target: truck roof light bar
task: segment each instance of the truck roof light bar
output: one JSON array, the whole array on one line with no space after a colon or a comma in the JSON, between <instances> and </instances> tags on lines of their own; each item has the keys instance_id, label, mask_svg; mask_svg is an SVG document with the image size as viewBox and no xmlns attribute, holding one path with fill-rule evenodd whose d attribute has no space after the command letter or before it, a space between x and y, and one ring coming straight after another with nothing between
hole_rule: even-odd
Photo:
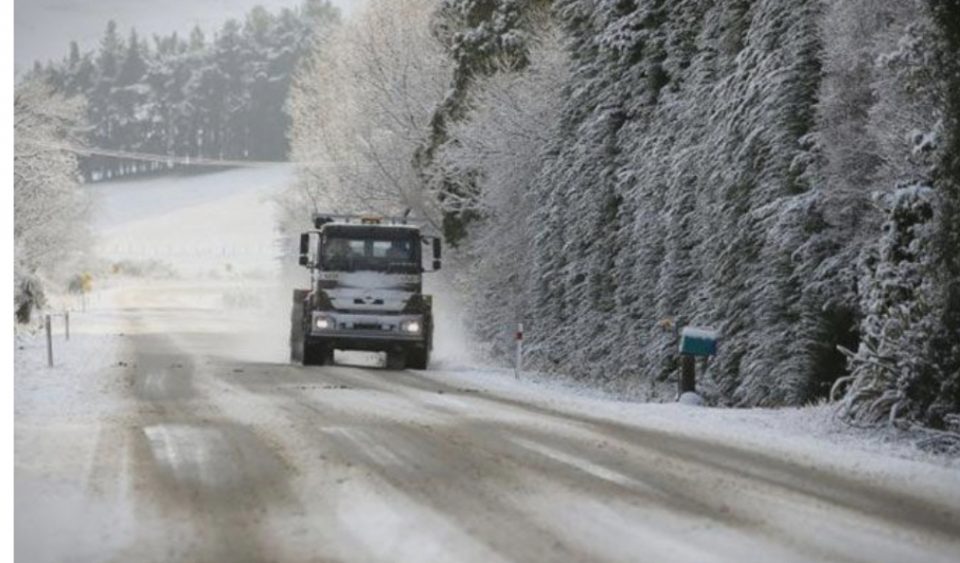
<instances>
[{"instance_id":1,"label":"truck roof light bar","mask_svg":"<svg viewBox=\"0 0 960 563\"><path fill-rule=\"evenodd\" d=\"M377 215L363 214L365 215L343 214L315 213L313 216L313 224L316 229L320 229L323 225L336 222L341 223L368 225L408 225L412 223L406 215L399 217L386 217Z\"/></svg>"}]
</instances>

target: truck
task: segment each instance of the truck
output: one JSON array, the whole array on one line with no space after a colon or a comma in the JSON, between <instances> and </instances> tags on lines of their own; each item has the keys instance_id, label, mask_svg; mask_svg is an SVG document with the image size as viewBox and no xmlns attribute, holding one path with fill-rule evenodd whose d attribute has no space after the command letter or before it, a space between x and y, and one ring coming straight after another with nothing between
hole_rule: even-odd
<instances>
[{"instance_id":1,"label":"truck","mask_svg":"<svg viewBox=\"0 0 960 563\"><path fill-rule=\"evenodd\" d=\"M423 235L421 226L404 217L385 217L370 215L346 215L316 214L313 219L315 228L300 235L299 264L310 271L310 289L294 289L291 317L290 352L291 362L307 365L328 365L334 362L334 350L360 350L386 353L386 366L391 369L427 369L433 344L432 296L423 294L422 279L424 273L441 269L441 237Z\"/></svg>"}]
</instances>

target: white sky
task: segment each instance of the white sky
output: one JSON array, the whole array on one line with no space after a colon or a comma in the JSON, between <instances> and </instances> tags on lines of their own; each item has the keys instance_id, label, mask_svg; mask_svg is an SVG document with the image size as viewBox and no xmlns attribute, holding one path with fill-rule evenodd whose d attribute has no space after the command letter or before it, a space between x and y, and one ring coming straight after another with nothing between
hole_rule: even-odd
<instances>
[{"instance_id":1,"label":"white sky","mask_svg":"<svg viewBox=\"0 0 960 563\"><path fill-rule=\"evenodd\" d=\"M15 71L19 73L30 68L35 60L59 59L67 55L70 40L77 40L82 50L89 50L96 47L109 19L115 19L124 38L132 26L143 36L149 36L155 33L166 34L177 31L184 35L197 23L207 32L218 28L228 18L240 18L253 7L259 4L273 11L283 7L293 7L300 4L300 0L15 0L14 32L15 52ZM358 0L331 0L346 14Z\"/></svg>"}]
</instances>

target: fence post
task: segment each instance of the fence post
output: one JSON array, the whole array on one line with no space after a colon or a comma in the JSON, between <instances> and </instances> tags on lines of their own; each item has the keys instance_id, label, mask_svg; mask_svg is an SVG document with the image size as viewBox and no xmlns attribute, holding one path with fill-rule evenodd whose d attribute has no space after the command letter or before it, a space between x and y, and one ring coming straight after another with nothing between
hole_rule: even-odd
<instances>
[{"instance_id":1,"label":"fence post","mask_svg":"<svg viewBox=\"0 0 960 563\"><path fill-rule=\"evenodd\" d=\"M52 333L51 328L51 318L49 314L46 314L44 318L45 331L46 335L47 351L48 367L53 367Z\"/></svg>"},{"instance_id":2,"label":"fence post","mask_svg":"<svg viewBox=\"0 0 960 563\"><path fill-rule=\"evenodd\" d=\"M515 339L516 343L515 370L515 377L518 381L522 370L522 356L523 334L523 325L521 321L518 326Z\"/></svg>"},{"instance_id":3,"label":"fence post","mask_svg":"<svg viewBox=\"0 0 960 563\"><path fill-rule=\"evenodd\" d=\"M65 336L67 341L71 340L70 339L70 319L69 310L64 310L65 328Z\"/></svg>"}]
</instances>

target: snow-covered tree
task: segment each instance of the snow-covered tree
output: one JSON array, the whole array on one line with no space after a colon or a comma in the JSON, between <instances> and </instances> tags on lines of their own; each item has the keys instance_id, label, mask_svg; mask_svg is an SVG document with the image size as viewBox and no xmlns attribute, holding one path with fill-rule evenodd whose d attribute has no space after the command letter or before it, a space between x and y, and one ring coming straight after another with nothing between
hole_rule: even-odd
<instances>
[{"instance_id":1,"label":"snow-covered tree","mask_svg":"<svg viewBox=\"0 0 960 563\"><path fill-rule=\"evenodd\" d=\"M293 122L291 137L293 159L301 163L297 185L288 195L287 207L293 215L293 228L300 229L314 209L346 211L372 210L393 213L410 207L419 216L431 221L437 219L436 200L422 189L423 184L412 163L414 151L424 139L431 112L444 93L450 65L428 27L434 3L430 0L373 0L320 43L298 73L289 106Z\"/></svg>"},{"instance_id":2,"label":"snow-covered tree","mask_svg":"<svg viewBox=\"0 0 960 563\"><path fill-rule=\"evenodd\" d=\"M863 271L860 292L864 319L861 325L861 340L857 353L851 353L851 374L838 383L851 383L843 399L844 414L859 423L873 423L905 417L922 420L926 409L936 400L938 374L928 349L937 330L936 319L931 313L936 299L932 283L934 192L928 185L908 185L880 198L880 203L887 218L883 225L883 234L875 247L865 249L861 264Z\"/></svg>"},{"instance_id":3,"label":"snow-covered tree","mask_svg":"<svg viewBox=\"0 0 960 563\"><path fill-rule=\"evenodd\" d=\"M555 28L539 29L530 52L530 65L521 73L506 67L487 78L479 78L467 101L469 113L451 125L448 132L449 137L438 158L450 185L460 182L468 185L446 193L442 203L445 212L461 216L468 213L479 218L469 229L462 255L461 287L468 288L472 326L482 340L501 347L511 344L509 336L518 321L537 318L530 310L529 285L537 225L529 220L540 205L535 196L533 185L554 139L562 105L562 89L569 79L570 61L563 47L561 33ZM475 197L462 197L472 193Z\"/></svg>"},{"instance_id":4,"label":"snow-covered tree","mask_svg":"<svg viewBox=\"0 0 960 563\"><path fill-rule=\"evenodd\" d=\"M477 188L463 177L451 180L434 160L441 148L449 142L448 128L464 117L470 108L470 89L481 79L504 70L521 71L529 61L528 53L531 28L542 21L548 0L442 0L436 4L435 15L431 22L432 33L443 46L452 64L451 75L444 96L433 110L429 123L428 135L415 154L415 165L431 191L436 193L441 201L449 197L456 200L476 197ZM465 228L476 215L471 210L458 207L455 202L443 210L443 231L449 243L456 245L465 234Z\"/></svg>"},{"instance_id":5,"label":"snow-covered tree","mask_svg":"<svg viewBox=\"0 0 960 563\"><path fill-rule=\"evenodd\" d=\"M14 166L14 260L15 308L18 322L30 322L32 310L43 305L45 282L61 273L87 244L86 218L87 208L86 201L80 188L76 156L62 147L74 141L75 129L81 124L83 107L79 99L68 99L54 93L49 86L37 80L30 80L16 86L14 103L15 139Z\"/></svg>"},{"instance_id":6,"label":"snow-covered tree","mask_svg":"<svg viewBox=\"0 0 960 563\"><path fill-rule=\"evenodd\" d=\"M194 28L187 43L176 34L153 37L153 48L132 30L127 41L123 41L116 23L109 22L97 53L81 53L75 43L64 61L36 71L61 93L84 95L89 100L87 119L90 125L85 139L92 147L164 155L230 159L284 160L288 155L287 131L291 120L284 110L294 67L315 42L316 36L338 19L338 13L327 0L309 0L301 7L272 13L259 6L251 10L243 22L227 21L212 38L207 38L199 28ZM93 155L81 157L80 164L87 181L123 175L154 172L167 164Z\"/></svg>"},{"instance_id":7,"label":"snow-covered tree","mask_svg":"<svg viewBox=\"0 0 960 563\"><path fill-rule=\"evenodd\" d=\"M933 359L941 376L936 402L927 410L925 422L942 428L946 427L960 433L960 55L960 4L950 0L929 0L936 38L934 64L939 106L942 110L942 137L936 157L938 162L934 174L937 205L936 225L935 280L938 295L936 315L938 319L937 333L931 345L934 350Z\"/></svg>"}]
</instances>

